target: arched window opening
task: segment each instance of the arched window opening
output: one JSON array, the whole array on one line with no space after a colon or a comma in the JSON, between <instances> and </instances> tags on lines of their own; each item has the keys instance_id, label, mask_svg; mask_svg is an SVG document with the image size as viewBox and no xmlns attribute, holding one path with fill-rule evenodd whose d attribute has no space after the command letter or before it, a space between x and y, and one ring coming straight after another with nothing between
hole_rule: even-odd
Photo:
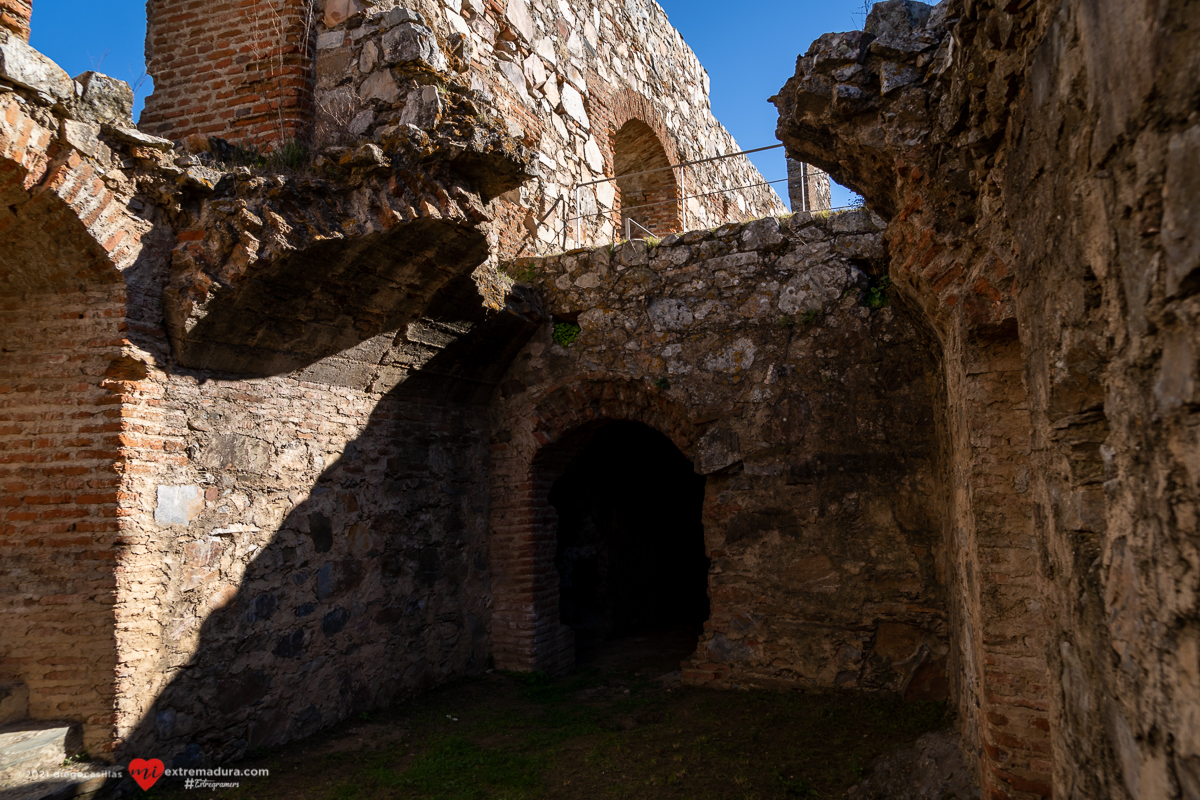
<instances>
[{"instance_id":1,"label":"arched window opening","mask_svg":"<svg viewBox=\"0 0 1200 800\"><path fill-rule=\"evenodd\" d=\"M676 172L670 169L671 163L663 146L655 132L645 123L639 120L630 120L613 136L614 167L618 192L618 207L621 212L621 230L624 235L626 217L637 223L633 228L633 238L643 238L646 234L636 226L640 225L658 237L682 231L680 204L681 197Z\"/></svg>"},{"instance_id":2,"label":"arched window opening","mask_svg":"<svg viewBox=\"0 0 1200 800\"><path fill-rule=\"evenodd\" d=\"M631 649L671 670L693 653L709 613L708 584L709 559L705 556L702 519L705 478L694 473L691 463L666 436L638 422L610 422L599 428L554 484L549 499L558 515L556 567L559 575L561 622L574 630L577 659L584 662L618 649Z\"/></svg>"}]
</instances>

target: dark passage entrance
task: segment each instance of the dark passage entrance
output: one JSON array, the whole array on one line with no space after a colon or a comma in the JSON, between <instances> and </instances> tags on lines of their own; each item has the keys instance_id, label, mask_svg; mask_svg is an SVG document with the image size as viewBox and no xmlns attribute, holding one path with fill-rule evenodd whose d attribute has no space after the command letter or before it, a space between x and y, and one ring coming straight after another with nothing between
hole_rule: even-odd
<instances>
[{"instance_id":1,"label":"dark passage entrance","mask_svg":"<svg viewBox=\"0 0 1200 800\"><path fill-rule=\"evenodd\" d=\"M597 430L588 444L555 483L548 498L559 514L556 563L559 572L561 621L575 631L578 659L586 661L602 643L634 638L646 644L658 643L690 653L709 613L707 586L709 559L705 556L701 515L705 481L667 437L640 423L612 422Z\"/></svg>"}]
</instances>

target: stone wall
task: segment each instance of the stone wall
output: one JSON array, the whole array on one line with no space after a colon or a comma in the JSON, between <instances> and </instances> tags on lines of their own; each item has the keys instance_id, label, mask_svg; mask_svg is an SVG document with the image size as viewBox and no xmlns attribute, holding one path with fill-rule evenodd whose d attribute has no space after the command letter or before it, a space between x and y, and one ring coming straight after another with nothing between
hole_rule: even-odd
<instances>
[{"instance_id":1,"label":"stone wall","mask_svg":"<svg viewBox=\"0 0 1200 800\"><path fill-rule=\"evenodd\" d=\"M936 7L890 0L875 7L864 32L826 35L813 44L777 101L789 154L825 168L889 220L890 275L936 329L945 353L953 473L952 628L962 667L955 679L967 753L979 766L986 798L1190 798L1200 796L1197 668L1195 506L1200 487L1196 462L1197 276L1200 265L1194 210L1200 200L1197 68L1200 10L1195 3L1007 3L949 0Z\"/></svg>"},{"instance_id":2,"label":"stone wall","mask_svg":"<svg viewBox=\"0 0 1200 800\"><path fill-rule=\"evenodd\" d=\"M547 499L552 484L580 450L578 434L611 419L640 421L669 436L707 478L703 512L705 549L712 562L708 585L711 615L683 678L692 685L884 689L926 697L945 694L947 642L944 545L946 496L939 445L944 428L935 411L944 405L931 338L905 306L885 305L869 273L885 256L877 223L866 211L830 216L802 214L669 237L653 249L640 242L515 264L511 268L541 290L555 319L577 321L581 331L570 345L556 343L546 325L516 358L494 399L492 445L493 650L500 667L563 670L573 663L570 631L559 623L558 577L554 564L556 514Z\"/></svg>"},{"instance_id":3,"label":"stone wall","mask_svg":"<svg viewBox=\"0 0 1200 800\"><path fill-rule=\"evenodd\" d=\"M504 365L533 329L517 296L492 291L490 313L471 271L488 257L481 186L506 192L527 176L529 154L474 110L426 140L442 161L434 176L403 143L362 149L317 177L220 172L131 127L129 87L91 73L74 80L16 38L0 30L2 78L18 87L0 94L0 275L3 279L0 379L0 494L4 563L0 677L28 685L31 716L82 722L88 751L102 759L152 752L179 763L232 758L252 747L298 737L354 712L486 666L488 614L486 428L483 407Z\"/></svg>"},{"instance_id":4,"label":"stone wall","mask_svg":"<svg viewBox=\"0 0 1200 800\"><path fill-rule=\"evenodd\" d=\"M410 66L415 63L450 71L455 79L494 103L515 134L539 155L539 179L512 194L497 221L495 250L502 257L563 249L568 242L606 242L622 238L618 187L611 183L582 188L578 206L572 191L576 183L619 174L624 166L637 171L738 151L740 147L710 113L707 74L656 3L644 0L628 4L583 2L553 5L514 0L507 4L427 1L397 7L390 1L363 8L353 2L328 2L317 30L317 132L346 130L369 138L406 123L422 126L439 113L438 98ZM720 194L644 210L657 235L780 213L784 208L770 186L741 189L765 181L745 156L679 170L674 191L644 199L652 203L722 190ZM631 120L644 124L642 145L634 141L626 154L617 153L618 135ZM588 215L577 234L573 216ZM663 150L666 159L649 156Z\"/></svg>"},{"instance_id":5,"label":"stone wall","mask_svg":"<svg viewBox=\"0 0 1200 800\"><path fill-rule=\"evenodd\" d=\"M616 174L617 165L642 166L638 147L623 156L615 151L617 133L633 120L647 126L670 165L738 151L740 147L710 113L707 74L654 1L582 3L568 5L423 0L402 6L391 0L363 6L354 0L332 0L314 7L316 17L303 17L304 2L241 4L235 9L203 13L170 0L151 2L148 68L156 83L142 119L148 130L180 141L190 135L221 136L236 142L278 145L296 137L320 148L383 140L410 125L427 130L446 114L446 94L460 92L496 108L514 135L539 155L538 180L511 192L497 206L489 242L500 257L560 251L570 244L606 242L623 237L619 189L613 182L582 188L577 202L574 185ZM781 213L786 208L746 157L734 158L668 172L661 180L678 184L644 201L655 204L644 220L658 235ZM214 36L228 44L219 52L210 44Z\"/></svg>"}]
</instances>

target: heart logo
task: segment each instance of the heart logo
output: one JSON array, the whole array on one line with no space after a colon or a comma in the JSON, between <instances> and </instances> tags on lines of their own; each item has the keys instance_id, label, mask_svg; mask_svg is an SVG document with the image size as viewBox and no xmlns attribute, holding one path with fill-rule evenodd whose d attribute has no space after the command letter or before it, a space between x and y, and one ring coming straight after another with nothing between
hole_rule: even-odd
<instances>
[{"instance_id":1,"label":"heart logo","mask_svg":"<svg viewBox=\"0 0 1200 800\"><path fill-rule=\"evenodd\" d=\"M129 773L144 791L148 791L165 772L164 763L158 759L145 760L141 759L133 759L129 765Z\"/></svg>"}]
</instances>

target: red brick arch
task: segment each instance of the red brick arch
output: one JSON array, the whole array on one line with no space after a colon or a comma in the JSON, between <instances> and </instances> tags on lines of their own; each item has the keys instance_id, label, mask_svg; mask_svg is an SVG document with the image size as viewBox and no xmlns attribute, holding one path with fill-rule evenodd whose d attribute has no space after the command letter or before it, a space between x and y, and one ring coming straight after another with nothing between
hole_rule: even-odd
<instances>
[{"instance_id":1,"label":"red brick arch","mask_svg":"<svg viewBox=\"0 0 1200 800\"><path fill-rule=\"evenodd\" d=\"M587 375L544 392L527 415L502 421L501 427L512 426L492 448L491 555L494 601L491 633L493 654L498 668L562 672L574 664L573 632L559 621L558 575L554 564L558 515L548 501L551 487L584 444L587 428L606 421L637 421L668 436L685 455L692 455L697 432L685 409L670 397L635 380Z\"/></svg>"},{"instance_id":2,"label":"red brick arch","mask_svg":"<svg viewBox=\"0 0 1200 800\"><path fill-rule=\"evenodd\" d=\"M66 719L83 724L84 745L98 756L112 752L117 665L117 599L120 517L125 432L141 422L116 413L116 390L128 377L121 356L126 334L126 300L122 269L131 266L141 252L141 235L149 226L130 215L124 202L108 190L97 166L58 139L57 131L39 125L10 94L0 101L0 348L0 397L4 398L0 435L0 618L8 620L0 645L0 680L18 680L29 688L28 715L33 719Z\"/></svg>"},{"instance_id":3,"label":"red brick arch","mask_svg":"<svg viewBox=\"0 0 1200 800\"><path fill-rule=\"evenodd\" d=\"M656 139L655 143L646 140L642 145L649 148L657 145L663 155L662 166L679 164L681 160L674 136L651 101L627 86L615 91L596 94L593 117L597 131L597 139L605 159L605 175L612 177L622 172L618 151L622 137L639 124L649 130L634 131L631 138ZM663 173L670 181L659 181L665 185L657 187L663 199L676 199L678 203L646 209L645 219L638 220L648 224L659 234L683 231L683 193L678 182L678 173ZM655 158L649 168L659 167L659 159ZM618 208L623 204L619 189L617 204ZM621 221L618 216L613 222Z\"/></svg>"}]
</instances>

